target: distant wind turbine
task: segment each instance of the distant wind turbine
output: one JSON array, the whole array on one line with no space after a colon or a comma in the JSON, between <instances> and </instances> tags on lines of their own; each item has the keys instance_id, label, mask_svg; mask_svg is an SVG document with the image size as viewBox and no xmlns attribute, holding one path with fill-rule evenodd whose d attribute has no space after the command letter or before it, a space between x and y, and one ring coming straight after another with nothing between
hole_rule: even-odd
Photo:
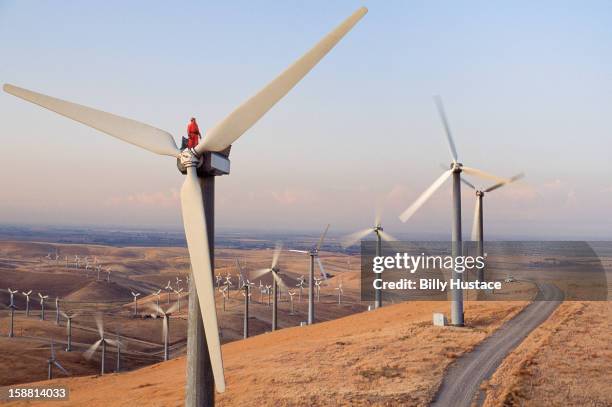
<instances>
[{"instance_id":1,"label":"distant wind turbine","mask_svg":"<svg viewBox=\"0 0 612 407\"><path fill-rule=\"evenodd\" d=\"M286 287L286 286L279 274L280 270L278 262L282 248L281 244L278 242L273 253L272 262L270 268L261 269L256 271L251 275L253 279L261 277L269 272L273 276L272 287L272 319L271 328L274 332L278 326L278 287Z\"/></svg>"},{"instance_id":2,"label":"distant wind turbine","mask_svg":"<svg viewBox=\"0 0 612 407\"><path fill-rule=\"evenodd\" d=\"M106 346L107 344L113 346L119 346L118 342L114 340L108 339L105 336L104 328L101 314L96 314L95 320L99 335L100 339L93 344L84 354L84 357L88 360L90 360L97 349L101 346L101 366L100 371L102 375L105 374L105 368Z\"/></svg>"}]
</instances>

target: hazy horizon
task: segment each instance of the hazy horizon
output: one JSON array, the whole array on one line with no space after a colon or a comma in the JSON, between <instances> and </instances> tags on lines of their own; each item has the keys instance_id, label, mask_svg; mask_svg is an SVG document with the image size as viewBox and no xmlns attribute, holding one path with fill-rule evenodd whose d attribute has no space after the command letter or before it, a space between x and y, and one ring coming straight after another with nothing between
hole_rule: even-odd
<instances>
[{"instance_id":1,"label":"hazy horizon","mask_svg":"<svg viewBox=\"0 0 612 407\"><path fill-rule=\"evenodd\" d=\"M612 168L611 151L612 83L612 3L591 1L588 8L574 2L446 3L388 1L364 3L370 12L297 87L232 147L232 175L217 178L216 229L316 231L329 222L335 234L370 227L377 202L385 198L383 225L392 234L422 236L450 234L450 189L448 183L405 225L397 217L441 172L440 165L450 162L443 131L431 95L442 94L462 163L506 177L525 171L526 179L484 197L485 238L500 237L578 239L612 239ZM171 132L179 143L189 117L196 116L204 132L267 83L361 4L355 1L291 3L182 3L118 2L62 4L0 1L0 35L8 41L1 42L0 82L12 84L142 121ZM0 224L144 227L182 230L178 193L182 180L173 159L155 155L1 92L0 148L2 200L0 204ZM464 236L470 233L474 208L474 193L463 187Z\"/></svg>"}]
</instances>

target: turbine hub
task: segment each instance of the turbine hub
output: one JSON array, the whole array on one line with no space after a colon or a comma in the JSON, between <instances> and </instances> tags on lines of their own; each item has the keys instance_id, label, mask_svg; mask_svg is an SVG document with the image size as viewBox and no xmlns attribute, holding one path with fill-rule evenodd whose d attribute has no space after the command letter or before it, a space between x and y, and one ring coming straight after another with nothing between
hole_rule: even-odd
<instances>
[{"instance_id":1,"label":"turbine hub","mask_svg":"<svg viewBox=\"0 0 612 407\"><path fill-rule=\"evenodd\" d=\"M462 163L456 162L452 162L450 168L454 173L461 173L462 171Z\"/></svg>"},{"instance_id":2,"label":"turbine hub","mask_svg":"<svg viewBox=\"0 0 612 407\"><path fill-rule=\"evenodd\" d=\"M180 153L179 157L180 164L185 168L193 167L197 167L201 166L203 161L201 156L196 155L189 149L185 149Z\"/></svg>"},{"instance_id":3,"label":"turbine hub","mask_svg":"<svg viewBox=\"0 0 612 407\"><path fill-rule=\"evenodd\" d=\"M476 192L476 196L480 196L478 197L484 196L484 192L480 190L477 190Z\"/></svg>"}]
</instances>

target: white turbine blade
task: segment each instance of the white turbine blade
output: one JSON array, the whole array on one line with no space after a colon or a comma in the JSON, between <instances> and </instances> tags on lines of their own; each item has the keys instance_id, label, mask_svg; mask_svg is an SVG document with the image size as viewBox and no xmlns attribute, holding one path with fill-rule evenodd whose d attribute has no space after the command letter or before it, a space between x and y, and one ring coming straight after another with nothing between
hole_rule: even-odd
<instances>
[{"instance_id":1,"label":"white turbine blade","mask_svg":"<svg viewBox=\"0 0 612 407\"><path fill-rule=\"evenodd\" d=\"M69 373L60 365L58 361L55 361L53 362L56 367L62 371L65 375L69 376Z\"/></svg>"},{"instance_id":2,"label":"white turbine blade","mask_svg":"<svg viewBox=\"0 0 612 407\"><path fill-rule=\"evenodd\" d=\"M499 188L505 185L516 181L524 177L524 176L523 172L512 177L506 182L500 182L484 190L483 192L490 192Z\"/></svg>"},{"instance_id":3,"label":"white turbine blade","mask_svg":"<svg viewBox=\"0 0 612 407\"><path fill-rule=\"evenodd\" d=\"M462 166L462 171L466 173L471 175L476 176L483 178L490 179L497 182L502 183L508 183L509 179L504 178L496 176L481 170L470 167Z\"/></svg>"},{"instance_id":4,"label":"white turbine blade","mask_svg":"<svg viewBox=\"0 0 612 407\"><path fill-rule=\"evenodd\" d=\"M96 314L95 317L95 321L98 331L99 334L101 338L104 336L104 331L102 318L100 314Z\"/></svg>"},{"instance_id":5,"label":"white turbine blade","mask_svg":"<svg viewBox=\"0 0 612 407\"><path fill-rule=\"evenodd\" d=\"M14 86L6 83L3 88L6 92L47 109L105 133L117 138L155 153L163 155L176 156L180 153L171 134L146 124L78 104L55 98Z\"/></svg>"},{"instance_id":6,"label":"white turbine blade","mask_svg":"<svg viewBox=\"0 0 612 407\"><path fill-rule=\"evenodd\" d=\"M379 226L381 222L382 214L382 202L378 202L380 203L376 205L375 213L374 226Z\"/></svg>"},{"instance_id":7,"label":"white turbine blade","mask_svg":"<svg viewBox=\"0 0 612 407\"><path fill-rule=\"evenodd\" d=\"M462 182L466 185L473 189L474 190L478 189L473 185L473 184L468 181L463 177L460 177L461 182Z\"/></svg>"},{"instance_id":8,"label":"white turbine blade","mask_svg":"<svg viewBox=\"0 0 612 407\"><path fill-rule=\"evenodd\" d=\"M272 272L272 275L276 281L279 286L286 290L288 290L288 288L280 276L276 272Z\"/></svg>"},{"instance_id":9,"label":"white turbine blade","mask_svg":"<svg viewBox=\"0 0 612 407\"><path fill-rule=\"evenodd\" d=\"M457 162L458 156L453 138L451 132L450 127L444 108L441 97L438 95L434 97L435 103L444 126L447 139L451 156L453 162Z\"/></svg>"},{"instance_id":10,"label":"white turbine blade","mask_svg":"<svg viewBox=\"0 0 612 407\"><path fill-rule=\"evenodd\" d=\"M321 40L310 50L255 95L246 101L219 123L207 132L201 143L196 147L196 151L200 154L206 151L222 151L234 142L250 128L297 84L342 38L367 12L366 7L361 7L336 28Z\"/></svg>"},{"instance_id":11,"label":"white turbine blade","mask_svg":"<svg viewBox=\"0 0 612 407\"><path fill-rule=\"evenodd\" d=\"M452 173L452 170L447 170L437 179L435 180L433 184L422 193L413 204L404 211L399 217L402 222L406 222L433 194L437 189L439 189L446 180Z\"/></svg>"},{"instance_id":12,"label":"white turbine blade","mask_svg":"<svg viewBox=\"0 0 612 407\"><path fill-rule=\"evenodd\" d=\"M251 278L254 279L258 278L262 276L271 271L271 269L265 268L267 269L263 269L257 270L251 273Z\"/></svg>"},{"instance_id":13,"label":"white turbine blade","mask_svg":"<svg viewBox=\"0 0 612 407\"><path fill-rule=\"evenodd\" d=\"M149 304L149 308L159 314L162 315L164 314L164 312L161 307L158 306L156 302L153 302Z\"/></svg>"},{"instance_id":14,"label":"white turbine blade","mask_svg":"<svg viewBox=\"0 0 612 407\"><path fill-rule=\"evenodd\" d=\"M477 233L478 223L480 200L477 198L476 200L474 214L472 232L471 237L471 241L476 241L477 239Z\"/></svg>"},{"instance_id":15,"label":"white turbine blade","mask_svg":"<svg viewBox=\"0 0 612 407\"><path fill-rule=\"evenodd\" d=\"M178 308L179 303L178 302L174 302L168 309L166 312L167 315L171 314L177 310Z\"/></svg>"},{"instance_id":16,"label":"white turbine blade","mask_svg":"<svg viewBox=\"0 0 612 407\"><path fill-rule=\"evenodd\" d=\"M349 247L353 245L363 239L364 237L373 232L373 228L367 228L353 233L347 236L343 239L341 244L345 248Z\"/></svg>"},{"instance_id":17,"label":"white turbine blade","mask_svg":"<svg viewBox=\"0 0 612 407\"><path fill-rule=\"evenodd\" d=\"M321 250L320 249L323 243L330 226L328 223L323 233L320 238L316 247L317 250Z\"/></svg>"},{"instance_id":18,"label":"white turbine blade","mask_svg":"<svg viewBox=\"0 0 612 407\"><path fill-rule=\"evenodd\" d=\"M69 317L65 312L60 310L60 313L64 318L69 319Z\"/></svg>"},{"instance_id":19,"label":"white turbine blade","mask_svg":"<svg viewBox=\"0 0 612 407\"><path fill-rule=\"evenodd\" d=\"M308 254L310 252L302 250L291 249L288 251L292 252L304 254Z\"/></svg>"},{"instance_id":20,"label":"white turbine blade","mask_svg":"<svg viewBox=\"0 0 612 407\"><path fill-rule=\"evenodd\" d=\"M194 279L203 321L214 379L217 391L225 392L225 382L215 303L213 275L212 273L205 215L204 213L202 192L195 168L189 166L185 181L181 189L181 201L183 220Z\"/></svg>"},{"instance_id":21,"label":"white turbine blade","mask_svg":"<svg viewBox=\"0 0 612 407\"><path fill-rule=\"evenodd\" d=\"M316 259L318 265L321 273L324 279L327 280L327 275L324 268L321 260L320 257L317 256Z\"/></svg>"},{"instance_id":22,"label":"white turbine blade","mask_svg":"<svg viewBox=\"0 0 612 407\"><path fill-rule=\"evenodd\" d=\"M97 341L92 345L88 349L84 354L85 359L90 360L93 355L96 350L97 350L98 346L102 343L102 339L100 339Z\"/></svg>"},{"instance_id":23,"label":"white turbine blade","mask_svg":"<svg viewBox=\"0 0 612 407\"><path fill-rule=\"evenodd\" d=\"M397 239L388 233L382 230L379 230L379 233L382 239L389 242L393 241L397 241Z\"/></svg>"},{"instance_id":24,"label":"white turbine blade","mask_svg":"<svg viewBox=\"0 0 612 407\"><path fill-rule=\"evenodd\" d=\"M275 268L278 262L282 248L282 243L278 242L276 245L273 255L271 269Z\"/></svg>"},{"instance_id":25,"label":"white turbine blade","mask_svg":"<svg viewBox=\"0 0 612 407\"><path fill-rule=\"evenodd\" d=\"M111 339L105 339L106 343L112 346L118 347L119 345L118 341Z\"/></svg>"}]
</instances>

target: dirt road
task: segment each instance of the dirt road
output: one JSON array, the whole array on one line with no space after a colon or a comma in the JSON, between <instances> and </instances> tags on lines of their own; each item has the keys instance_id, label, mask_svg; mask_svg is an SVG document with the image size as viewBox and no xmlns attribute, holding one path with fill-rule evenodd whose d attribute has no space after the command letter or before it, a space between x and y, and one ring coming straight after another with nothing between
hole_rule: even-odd
<instances>
[{"instance_id":1,"label":"dirt road","mask_svg":"<svg viewBox=\"0 0 612 407\"><path fill-rule=\"evenodd\" d=\"M520 313L501 327L473 350L456 360L446 374L435 398L431 405L443 407L451 406L458 407L469 407L478 393L478 405L482 403L479 387L483 380L490 378L505 357L528 336L530 332L546 320L563 300L563 294L557 287L551 284L538 283L539 294L536 301L530 304Z\"/></svg>"}]
</instances>

